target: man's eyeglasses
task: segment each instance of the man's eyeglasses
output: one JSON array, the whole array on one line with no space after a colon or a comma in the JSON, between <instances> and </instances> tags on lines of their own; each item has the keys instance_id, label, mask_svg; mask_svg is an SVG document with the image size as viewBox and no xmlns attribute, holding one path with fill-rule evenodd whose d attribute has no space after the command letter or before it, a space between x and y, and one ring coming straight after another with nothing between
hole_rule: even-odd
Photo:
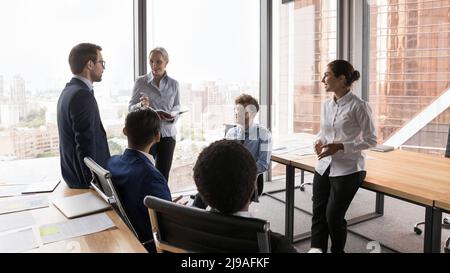
<instances>
[{"instance_id":1,"label":"man's eyeglasses","mask_svg":"<svg viewBox=\"0 0 450 273\"><path fill-rule=\"evenodd\" d=\"M105 68L105 64L106 64L104 60L99 60L101 61L97 61L96 63L100 63L102 66L104 70Z\"/></svg>"}]
</instances>

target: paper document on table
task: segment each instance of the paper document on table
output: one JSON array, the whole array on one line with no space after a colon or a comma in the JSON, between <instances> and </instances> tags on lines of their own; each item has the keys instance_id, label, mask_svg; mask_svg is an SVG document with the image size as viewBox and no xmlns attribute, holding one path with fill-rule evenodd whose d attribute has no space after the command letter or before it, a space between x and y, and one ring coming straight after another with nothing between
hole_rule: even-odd
<instances>
[{"instance_id":1,"label":"paper document on table","mask_svg":"<svg viewBox=\"0 0 450 273\"><path fill-rule=\"evenodd\" d=\"M17 196L21 195L23 190L28 186L24 185L5 185L7 186L0 185L0 197L6 197Z\"/></svg>"},{"instance_id":2,"label":"paper document on table","mask_svg":"<svg viewBox=\"0 0 450 273\"><path fill-rule=\"evenodd\" d=\"M24 212L13 213L0 215L0 232L6 231L9 230L21 228L34 225L36 224L35 220L32 214L28 211L24 211Z\"/></svg>"},{"instance_id":3,"label":"paper document on table","mask_svg":"<svg viewBox=\"0 0 450 273\"><path fill-rule=\"evenodd\" d=\"M50 224L43 225L39 227L39 233L41 237L43 244L46 244L58 241L60 241L76 237L94 233L106 230L115 226L111 219L104 213L96 214L61 222Z\"/></svg>"},{"instance_id":4,"label":"paper document on table","mask_svg":"<svg viewBox=\"0 0 450 273\"><path fill-rule=\"evenodd\" d=\"M48 198L45 196L28 196L26 197L17 197L0 199L0 214L2 214L14 212L39 208L45 207L49 206Z\"/></svg>"},{"instance_id":5,"label":"paper document on table","mask_svg":"<svg viewBox=\"0 0 450 273\"><path fill-rule=\"evenodd\" d=\"M18 172L13 169L11 170L8 169L0 172L1 176L0 185L10 185L8 186L17 185L27 185L38 182L45 181L46 178L47 180L47 175L45 175L37 173L37 174L33 173L33 177L30 177L30 173L28 172Z\"/></svg>"},{"instance_id":6,"label":"paper document on table","mask_svg":"<svg viewBox=\"0 0 450 273\"><path fill-rule=\"evenodd\" d=\"M22 192L23 194L36 193L53 192L60 182L60 180L53 180L55 181L50 181L34 183L27 186Z\"/></svg>"},{"instance_id":7,"label":"paper document on table","mask_svg":"<svg viewBox=\"0 0 450 273\"><path fill-rule=\"evenodd\" d=\"M29 228L9 233L2 233L0 236L0 252L4 253L5 252L13 253L16 252L20 252L36 248L39 246L34 232L32 228Z\"/></svg>"}]
</instances>

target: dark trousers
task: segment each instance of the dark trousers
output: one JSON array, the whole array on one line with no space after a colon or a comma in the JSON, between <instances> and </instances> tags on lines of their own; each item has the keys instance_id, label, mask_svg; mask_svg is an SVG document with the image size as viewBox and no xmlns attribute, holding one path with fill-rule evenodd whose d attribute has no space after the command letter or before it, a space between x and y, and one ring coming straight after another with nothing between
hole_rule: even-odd
<instances>
[{"instance_id":1,"label":"dark trousers","mask_svg":"<svg viewBox=\"0 0 450 273\"><path fill-rule=\"evenodd\" d=\"M255 202L259 202L259 197L262 193L264 184L263 178L263 174L259 174L257 180L257 192L256 190L253 194L252 201ZM192 206L199 208L206 209L207 205L203 200L199 194L197 193L195 196Z\"/></svg>"},{"instance_id":2,"label":"dark trousers","mask_svg":"<svg viewBox=\"0 0 450 273\"><path fill-rule=\"evenodd\" d=\"M323 176L315 172L313 183L313 212L311 232L311 248L320 248L325 253L328 248L328 237L330 236L332 245L331 252L336 253L343 253L346 241L347 233L347 223L344 217L353 198L364 180L366 173L365 171L358 172L353 174L337 177L329 177L330 168L328 168Z\"/></svg>"},{"instance_id":3,"label":"dark trousers","mask_svg":"<svg viewBox=\"0 0 450 273\"><path fill-rule=\"evenodd\" d=\"M155 144L150 150L150 154L155 158L156 167L166 179L169 182L169 173L171 168L176 141L171 137L162 137L159 143Z\"/></svg>"}]
</instances>

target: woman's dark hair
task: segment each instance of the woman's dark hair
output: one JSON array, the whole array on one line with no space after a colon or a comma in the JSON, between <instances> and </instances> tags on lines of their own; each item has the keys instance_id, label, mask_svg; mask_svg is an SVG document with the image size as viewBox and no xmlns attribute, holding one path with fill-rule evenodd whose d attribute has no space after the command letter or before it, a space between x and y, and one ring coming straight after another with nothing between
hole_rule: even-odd
<instances>
[{"instance_id":1,"label":"woman's dark hair","mask_svg":"<svg viewBox=\"0 0 450 273\"><path fill-rule=\"evenodd\" d=\"M127 137L129 142L134 145L138 147L142 147L152 142L156 136L159 131L160 127L160 119L157 113L153 110L149 108L140 108L136 110L129 113L126 118L125 125L127 132Z\"/></svg>"},{"instance_id":2,"label":"woman's dark hair","mask_svg":"<svg viewBox=\"0 0 450 273\"><path fill-rule=\"evenodd\" d=\"M69 55L69 63L72 73L76 75L81 73L89 60L93 61L94 63L97 62L98 51L100 51L103 49L99 46L94 44L86 43L82 43L73 47Z\"/></svg>"},{"instance_id":3,"label":"woman's dark hair","mask_svg":"<svg viewBox=\"0 0 450 273\"><path fill-rule=\"evenodd\" d=\"M194 179L199 193L205 203L211 207L218 210L223 213L231 214L243 209L250 200L255 188L256 174L256 163L249 151L243 145L237 141L231 140L221 140L213 143L204 149L199 155L193 170L194 172Z\"/></svg>"},{"instance_id":4,"label":"woman's dark hair","mask_svg":"<svg viewBox=\"0 0 450 273\"><path fill-rule=\"evenodd\" d=\"M360 72L354 69L354 67L348 61L344 60L335 60L328 64L328 66L333 72L335 76L336 77L340 77L338 76L344 75L346 79L347 86L351 86L355 81L359 80L360 76Z\"/></svg>"}]
</instances>

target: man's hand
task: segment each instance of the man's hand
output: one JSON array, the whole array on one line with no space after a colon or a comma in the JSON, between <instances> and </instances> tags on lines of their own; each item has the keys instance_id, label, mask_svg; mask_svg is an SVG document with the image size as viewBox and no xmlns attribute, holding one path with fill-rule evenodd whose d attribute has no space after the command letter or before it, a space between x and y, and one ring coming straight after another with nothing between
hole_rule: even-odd
<instances>
[{"instance_id":1,"label":"man's hand","mask_svg":"<svg viewBox=\"0 0 450 273\"><path fill-rule=\"evenodd\" d=\"M320 160L325 157L333 155L340 150L344 150L344 147L342 143L332 143L330 144L322 145L320 148L322 152L318 155L318 159ZM316 147L316 151L317 153L317 149Z\"/></svg>"}]
</instances>

